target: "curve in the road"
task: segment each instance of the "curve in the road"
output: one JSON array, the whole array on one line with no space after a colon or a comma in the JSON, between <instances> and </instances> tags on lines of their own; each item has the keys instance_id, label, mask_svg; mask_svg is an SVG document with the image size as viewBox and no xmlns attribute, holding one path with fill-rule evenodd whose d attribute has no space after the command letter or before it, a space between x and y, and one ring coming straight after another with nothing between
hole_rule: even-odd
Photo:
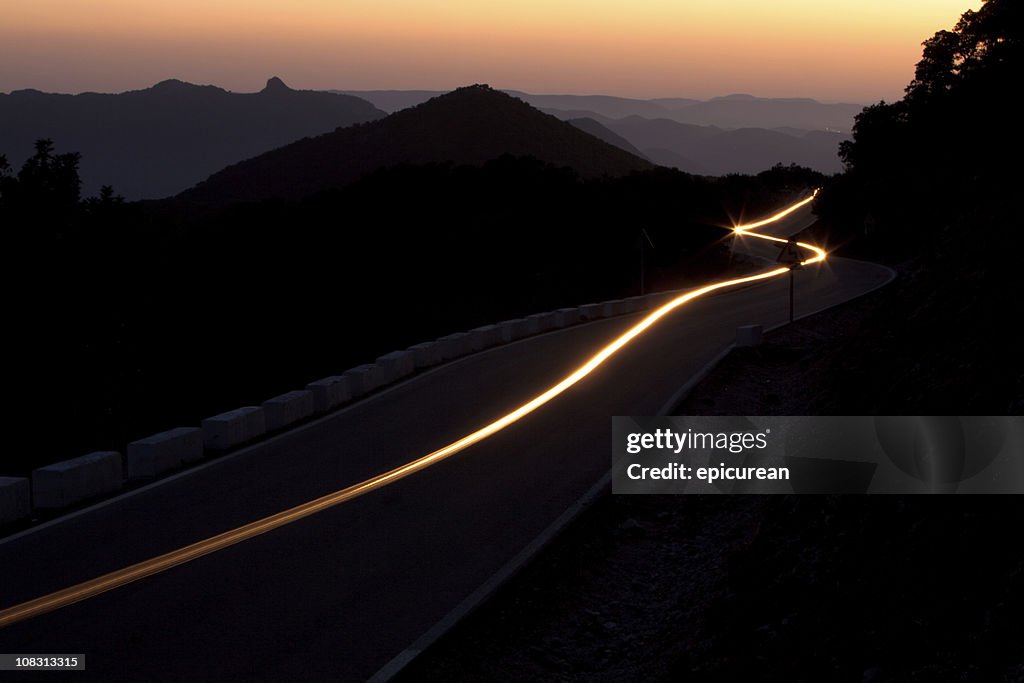
<instances>
[{"instance_id":1,"label":"curve in the road","mask_svg":"<svg viewBox=\"0 0 1024 683\"><path fill-rule=\"evenodd\" d=\"M61 608L158 573L281 527L388 485L433 465L495 434L546 404L583 379L631 341L672 311L693 300L715 291L773 278L788 273L789 267L779 267L759 274L716 282L682 294L658 308L608 344L560 381L520 406L473 432L441 448L398 467L348 487L264 518L169 552L52 593L0 610L0 628ZM734 227L737 234L786 244L786 239L752 232L757 228L779 221L811 202L816 193L767 218ZM796 242L797 246L814 254L799 265L807 265L824 261L827 255L824 250L811 244Z\"/></svg>"}]
</instances>

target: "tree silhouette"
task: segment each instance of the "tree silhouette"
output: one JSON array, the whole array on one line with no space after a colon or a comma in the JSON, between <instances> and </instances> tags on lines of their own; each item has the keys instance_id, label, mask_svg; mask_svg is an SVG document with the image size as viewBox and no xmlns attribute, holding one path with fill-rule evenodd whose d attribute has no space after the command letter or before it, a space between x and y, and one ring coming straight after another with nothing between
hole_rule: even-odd
<instances>
[{"instance_id":1,"label":"tree silhouette","mask_svg":"<svg viewBox=\"0 0 1024 683\"><path fill-rule=\"evenodd\" d=\"M1014 73L1020 74L1022 38L1022 8L1020 3L1012 0L988 0L979 11L966 11L953 31L940 31L924 43L923 57L917 66L914 79L907 89L908 99L913 102L935 98L989 79L1002 79Z\"/></svg>"},{"instance_id":2,"label":"tree silhouette","mask_svg":"<svg viewBox=\"0 0 1024 683\"><path fill-rule=\"evenodd\" d=\"M11 168L9 163L5 154L0 154L0 216L3 216L7 211L6 207L15 188L17 181L11 174Z\"/></svg>"},{"instance_id":3,"label":"tree silhouette","mask_svg":"<svg viewBox=\"0 0 1024 683\"><path fill-rule=\"evenodd\" d=\"M886 232L886 240L911 247L925 226L942 225L976 205L980 197L994 197L1014 190L1015 174L1006 172L1010 166L1020 163L1024 155L1015 90L1024 79L1024 24L1021 20L1024 5L1014 0L987 0L978 11L967 11L952 30L939 31L924 43L923 54L902 99L893 103L882 102L866 108L857 116L852 138L839 147L846 172L822 195L818 212L853 232L863 234L864 228L878 222Z\"/></svg>"},{"instance_id":4,"label":"tree silhouette","mask_svg":"<svg viewBox=\"0 0 1024 683\"><path fill-rule=\"evenodd\" d=\"M80 154L76 153L54 154L53 140L43 139L35 143L35 154L26 161L18 175L20 193L28 200L39 203L46 203L57 209L66 209L75 205L79 201L81 183L78 170Z\"/></svg>"},{"instance_id":5,"label":"tree silhouette","mask_svg":"<svg viewBox=\"0 0 1024 683\"><path fill-rule=\"evenodd\" d=\"M65 233L73 227L77 219L80 207L80 193L81 183L78 170L80 158L78 153L55 154L52 140L42 139L36 142L34 155L27 159L16 176L10 175L10 167L5 157L0 168L0 208L7 223L20 228L16 233L22 240L31 243L45 240Z\"/></svg>"}]
</instances>

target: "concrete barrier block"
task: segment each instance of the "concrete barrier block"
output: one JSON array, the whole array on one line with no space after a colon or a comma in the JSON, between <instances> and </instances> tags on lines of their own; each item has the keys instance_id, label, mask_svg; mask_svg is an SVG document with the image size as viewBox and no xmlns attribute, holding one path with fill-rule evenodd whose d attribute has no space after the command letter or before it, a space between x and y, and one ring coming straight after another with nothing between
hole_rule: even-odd
<instances>
[{"instance_id":1,"label":"concrete barrier block","mask_svg":"<svg viewBox=\"0 0 1024 683\"><path fill-rule=\"evenodd\" d=\"M414 369L418 370L431 367L439 364L442 360L439 345L435 342L425 342L409 347L406 351L411 354Z\"/></svg>"},{"instance_id":2,"label":"concrete barrier block","mask_svg":"<svg viewBox=\"0 0 1024 683\"><path fill-rule=\"evenodd\" d=\"M518 338L512 336L512 326L508 324L513 322L511 321L506 321L503 323L498 323L498 336L501 341L497 342L500 344L506 344Z\"/></svg>"},{"instance_id":3,"label":"concrete barrier block","mask_svg":"<svg viewBox=\"0 0 1024 683\"><path fill-rule=\"evenodd\" d=\"M572 308L561 308L554 312L556 321L556 325L559 329L580 323L580 310L574 307Z\"/></svg>"},{"instance_id":4,"label":"concrete barrier block","mask_svg":"<svg viewBox=\"0 0 1024 683\"><path fill-rule=\"evenodd\" d=\"M202 426L204 445L208 450L224 450L238 446L261 436L266 433L265 411L260 407L248 406L229 411L203 420Z\"/></svg>"},{"instance_id":5,"label":"concrete barrier block","mask_svg":"<svg viewBox=\"0 0 1024 683\"><path fill-rule=\"evenodd\" d=\"M645 296L633 296L635 297L630 297L623 300L625 304L625 311L628 313L633 313L646 310L647 306L647 300Z\"/></svg>"},{"instance_id":6,"label":"concrete barrier block","mask_svg":"<svg viewBox=\"0 0 1024 683\"><path fill-rule=\"evenodd\" d=\"M597 320L606 317L604 304L596 303L582 305L579 309L580 316L587 321Z\"/></svg>"},{"instance_id":7,"label":"concrete barrier block","mask_svg":"<svg viewBox=\"0 0 1024 683\"><path fill-rule=\"evenodd\" d=\"M503 345L512 341L511 334L511 329L501 324L494 324L494 333L496 341L494 345Z\"/></svg>"},{"instance_id":8,"label":"concrete barrier block","mask_svg":"<svg viewBox=\"0 0 1024 683\"><path fill-rule=\"evenodd\" d=\"M467 349L467 353L475 353L485 349L484 339L483 337L471 331L465 333L466 335L464 342Z\"/></svg>"},{"instance_id":9,"label":"concrete barrier block","mask_svg":"<svg viewBox=\"0 0 1024 683\"><path fill-rule=\"evenodd\" d=\"M516 340L522 338L523 334L523 319L514 319L501 322L497 324L502 345Z\"/></svg>"},{"instance_id":10,"label":"concrete barrier block","mask_svg":"<svg viewBox=\"0 0 1024 683\"><path fill-rule=\"evenodd\" d=\"M31 514L30 483L29 478L15 477L0 477L0 525L18 521L26 518Z\"/></svg>"},{"instance_id":11,"label":"concrete barrier block","mask_svg":"<svg viewBox=\"0 0 1024 683\"><path fill-rule=\"evenodd\" d=\"M437 340L443 360L453 360L469 354L471 349L467 333L460 332L444 336Z\"/></svg>"},{"instance_id":12,"label":"concrete barrier block","mask_svg":"<svg viewBox=\"0 0 1024 683\"><path fill-rule=\"evenodd\" d=\"M627 314L631 312L631 305L629 301L625 299L617 299L611 301L605 302L605 305L609 311L608 317L618 316Z\"/></svg>"},{"instance_id":13,"label":"concrete barrier block","mask_svg":"<svg viewBox=\"0 0 1024 683\"><path fill-rule=\"evenodd\" d=\"M529 322L524 318L505 320L499 324L503 341L506 343L524 338L531 335Z\"/></svg>"},{"instance_id":14,"label":"concrete barrier block","mask_svg":"<svg viewBox=\"0 0 1024 683\"><path fill-rule=\"evenodd\" d=\"M513 325L513 338L518 339L533 336L539 333L539 327L537 319L528 317L512 321Z\"/></svg>"},{"instance_id":15,"label":"concrete barrier block","mask_svg":"<svg viewBox=\"0 0 1024 683\"><path fill-rule=\"evenodd\" d=\"M674 292L659 292L647 295L647 304L646 308L649 310L653 310L660 307L673 299L678 295Z\"/></svg>"},{"instance_id":16,"label":"concrete barrier block","mask_svg":"<svg viewBox=\"0 0 1024 683\"><path fill-rule=\"evenodd\" d=\"M412 354L405 351L392 351L377 358L375 363L379 371L381 382L383 384L389 384L405 377L413 373L414 369Z\"/></svg>"},{"instance_id":17,"label":"concrete barrier block","mask_svg":"<svg viewBox=\"0 0 1024 683\"><path fill-rule=\"evenodd\" d=\"M763 336L763 326L759 325L749 325L737 327L736 340L737 347L753 347L761 344Z\"/></svg>"},{"instance_id":18,"label":"concrete barrier block","mask_svg":"<svg viewBox=\"0 0 1024 683\"><path fill-rule=\"evenodd\" d=\"M348 383L350 398L357 398L366 394L378 388L382 383L377 365L372 364L364 364L348 370L342 374Z\"/></svg>"},{"instance_id":19,"label":"concrete barrier block","mask_svg":"<svg viewBox=\"0 0 1024 683\"><path fill-rule=\"evenodd\" d=\"M531 336L539 334L541 332L540 323L540 319L532 315L524 318L524 323L526 330L527 336Z\"/></svg>"},{"instance_id":20,"label":"concrete barrier block","mask_svg":"<svg viewBox=\"0 0 1024 683\"><path fill-rule=\"evenodd\" d=\"M203 454L203 442L202 429L195 427L182 427L163 432L129 443L127 448L126 465L128 480L134 480L151 478L201 459Z\"/></svg>"},{"instance_id":21,"label":"concrete barrier block","mask_svg":"<svg viewBox=\"0 0 1024 683\"><path fill-rule=\"evenodd\" d=\"M321 389L323 410L317 411L316 391L312 389L291 391L264 401L261 405L264 411L267 431L279 430L307 419L320 412L325 412L338 405L348 399L348 387L343 378L337 378L343 381L331 384ZM342 385L343 391L335 387ZM344 398L339 397L343 392ZM331 404L332 399L337 402ZM321 382L326 380L317 380Z\"/></svg>"},{"instance_id":22,"label":"concrete barrier block","mask_svg":"<svg viewBox=\"0 0 1024 683\"><path fill-rule=\"evenodd\" d=\"M557 329L558 316L556 312L547 312L545 313L540 313L527 316L527 320L534 320L537 327L538 333L542 333Z\"/></svg>"},{"instance_id":23,"label":"concrete barrier block","mask_svg":"<svg viewBox=\"0 0 1024 683\"><path fill-rule=\"evenodd\" d=\"M123 467L121 453L112 451L92 453L36 469L32 473L32 485L33 502L36 508L62 508L119 489L123 484Z\"/></svg>"},{"instance_id":24,"label":"concrete barrier block","mask_svg":"<svg viewBox=\"0 0 1024 683\"><path fill-rule=\"evenodd\" d=\"M500 325L496 324L482 326L487 329L487 333L493 339L493 346L498 346L508 342L510 340L505 332Z\"/></svg>"},{"instance_id":25,"label":"concrete barrier block","mask_svg":"<svg viewBox=\"0 0 1024 683\"><path fill-rule=\"evenodd\" d=\"M472 344L475 350L481 350L494 347L502 343L502 335L498 325L491 324L471 329L469 333L473 339Z\"/></svg>"},{"instance_id":26,"label":"concrete barrier block","mask_svg":"<svg viewBox=\"0 0 1024 683\"><path fill-rule=\"evenodd\" d=\"M349 379L344 376L330 376L307 384L306 388L312 395L313 410L315 414L322 414L333 410L352 398L351 388ZM304 399L293 397L291 402L301 404ZM270 426L272 422L268 414L268 429L278 428ZM298 410L298 406L293 406L291 410Z\"/></svg>"}]
</instances>

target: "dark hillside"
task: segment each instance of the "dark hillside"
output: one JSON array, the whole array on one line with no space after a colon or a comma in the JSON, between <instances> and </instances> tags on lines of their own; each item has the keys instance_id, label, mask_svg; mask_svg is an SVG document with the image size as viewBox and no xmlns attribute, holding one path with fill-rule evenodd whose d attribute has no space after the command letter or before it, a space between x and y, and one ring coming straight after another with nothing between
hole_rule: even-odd
<instances>
[{"instance_id":1,"label":"dark hillside","mask_svg":"<svg viewBox=\"0 0 1024 683\"><path fill-rule=\"evenodd\" d=\"M233 93L214 86L200 86L176 80L163 81L150 88L116 94L85 93L77 95L50 94L28 89L0 95L0 148L16 168L31 156L36 139L51 139L83 155L81 173L84 193L92 195L105 183L129 199L162 198L179 192L223 167L309 135L315 135L385 115L364 99L324 92L291 90L279 78L271 78L263 90L256 93Z\"/></svg>"},{"instance_id":2,"label":"dark hillside","mask_svg":"<svg viewBox=\"0 0 1024 683\"><path fill-rule=\"evenodd\" d=\"M301 198L325 189L343 187L374 170L402 163L449 162L478 165L506 154L534 157L546 163L573 168L584 178L625 175L632 171L650 168L652 164L535 109L518 99L484 86L479 85L462 88L374 122L299 141L224 169L178 197L182 202L217 204L273 198Z\"/></svg>"}]
</instances>

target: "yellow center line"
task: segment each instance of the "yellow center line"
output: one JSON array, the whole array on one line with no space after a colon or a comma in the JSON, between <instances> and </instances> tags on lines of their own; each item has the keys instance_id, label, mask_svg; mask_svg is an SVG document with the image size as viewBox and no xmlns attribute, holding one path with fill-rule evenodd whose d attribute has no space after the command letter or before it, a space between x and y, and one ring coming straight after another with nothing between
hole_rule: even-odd
<instances>
[{"instance_id":1,"label":"yellow center line","mask_svg":"<svg viewBox=\"0 0 1024 683\"><path fill-rule=\"evenodd\" d=\"M713 291L771 278L788 272L788 268L780 267L762 273L713 283L685 293L656 309L595 354L563 379L532 399L485 426L441 448L398 467L332 493L186 546L37 598L0 610L0 628L64 607L161 572L268 532L381 488L437 463L500 431L544 405L583 379L628 343L676 308ZM735 234L785 243L789 240L750 231L755 228L779 221L813 200L816 193L763 220L734 227ZM813 245L797 242L798 246L815 254L801 263L806 265L823 261L826 257L825 251Z\"/></svg>"}]
</instances>

